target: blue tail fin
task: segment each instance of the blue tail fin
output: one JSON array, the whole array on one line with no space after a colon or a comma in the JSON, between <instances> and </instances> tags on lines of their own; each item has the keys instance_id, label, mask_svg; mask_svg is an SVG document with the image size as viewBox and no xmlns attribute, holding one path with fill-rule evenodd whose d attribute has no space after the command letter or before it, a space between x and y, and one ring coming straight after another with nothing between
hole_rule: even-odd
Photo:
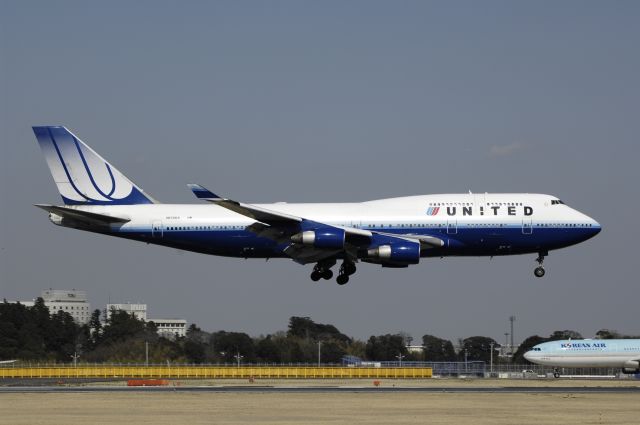
<instances>
[{"instance_id":1,"label":"blue tail fin","mask_svg":"<svg viewBox=\"0 0 640 425\"><path fill-rule=\"evenodd\" d=\"M65 204L70 205L123 205L155 203L155 201L108 162L64 127L60 126L36 126L33 130L44 155L51 173Z\"/></svg>"}]
</instances>

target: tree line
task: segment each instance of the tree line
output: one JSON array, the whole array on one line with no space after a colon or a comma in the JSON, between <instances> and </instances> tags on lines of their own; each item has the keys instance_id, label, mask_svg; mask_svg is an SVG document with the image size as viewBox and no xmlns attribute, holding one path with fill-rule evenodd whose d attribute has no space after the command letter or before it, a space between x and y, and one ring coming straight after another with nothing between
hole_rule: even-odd
<instances>
[{"instance_id":1,"label":"tree line","mask_svg":"<svg viewBox=\"0 0 640 425\"><path fill-rule=\"evenodd\" d=\"M339 364L345 356L354 356L366 361L425 361L436 362L459 361L490 361L491 351L500 349L501 345L490 337L475 336L459 340L457 351L451 341L428 334L422 337L423 352L409 352L407 348L410 337L404 333L373 335L366 342L347 336L333 325L317 323L307 317L290 317L287 330L252 338L246 333L225 331L205 332L195 324L189 326L185 337L167 338L158 335L154 322L145 322L122 310L114 310L107 314L98 310L94 311L88 324L78 325L69 313L61 311L50 313L42 298L38 298L32 307L6 302L0 303L0 360L16 359L26 361L53 362L70 362L74 356L79 356L79 362L103 362L140 363L146 360L147 350L149 363L236 363L317 363L319 350L322 363ZM521 355L535 345L546 341L571 338L578 339L582 336L574 331L567 330L553 332L549 337L532 336L525 339L511 359L500 358L494 354L493 359L495 363L503 362L528 363ZM624 337L615 331L601 330L597 336L602 339Z\"/></svg>"}]
</instances>

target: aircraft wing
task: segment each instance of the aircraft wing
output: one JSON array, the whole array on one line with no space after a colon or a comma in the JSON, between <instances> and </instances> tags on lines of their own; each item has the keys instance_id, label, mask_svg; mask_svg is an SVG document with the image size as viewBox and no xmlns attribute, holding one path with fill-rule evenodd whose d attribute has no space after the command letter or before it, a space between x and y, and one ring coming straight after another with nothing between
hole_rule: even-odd
<instances>
[{"instance_id":1,"label":"aircraft wing","mask_svg":"<svg viewBox=\"0 0 640 425\"><path fill-rule=\"evenodd\" d=\"M218 196L201 186L196 184L189 184L188 186L193 192L197 198L210 202L260 222L273 226L288 226L295 227L296 233L301 230L297 227L304 223L316 223L310 220L280 212L275 211L249 204L242 203ZM359 236L369 238L372 236L372 232L351 227L333 226L329 227L341 228L347 233L354 236ZM322 223L317 223L324 226L330 226Z\"/></svg>"},{"instance_id":2,"label":"aircraft wing","mask_svg":"<svg viewBox=\"0 0 640 425\"><path fill-rule=\"evenodd\" d=\"M329 258L338 256L343 250L322 249L306 246L305 245L292 243L284 249L284 253L296 262L300 264L305 264L314 263Z\"/></svg>"},{"instance_id":3,"label":"aircraft wing","mask_svg":"<svg viewBox=\"0 0 640 425\"><path fill-rule=\"evenodd\" d=\"M195 184L187 184L197 198L213 203L230 210L258 221L269 224L284 224L282 223L296 224L301 222L302 218L278 212L272 211L248 204L243 204L239 202L224 198L219 197L202 186Z\"/></svg>"},{"instance_id":4,"label":"aircraft wing","mask_svg":"<svg viewBox=\"0 0 640 425\"><path fill-rule=\"evenodd\" d=\"M35 206L58 216L93 225L123 224L131 220L128 218L95 213L90 212L73 208L58 206L43 204L36 204Z\"/></svg>"},{"instance_id":5,"label":"aircraft wing","mask_svg":"<svg viewBox=\"0 0 640 425\"><path fill-rule=\"evenodd\" d=\"M376 231L374 233L390 237L411 241L417 241L421 243L425 247L437 247L435 248L443 247L445 244L444 240L440 239L440 238L428 235L410 234L403 234L401 235Z\"/></svg>"},{"instance_id":6,"label":"aircraft wing","mask_svg":"<svg viewBox=\"0 0 640 425\"><path fill-rule=\"evenodd\" d=\"M210 202L255 220L259 222L248 226L247 230L251 231L259 236L268 238L283 244L289 244L283 251L297 262L304 264L315 262L342 254L354 261L358 258L358 249L370 247L374 240L384 243L391 243L401 241L408 241L420 244L422 248L429 248L445 246L443 240L433 236L405 234L401 235L326 224L300 217L267 209L250 204L246 204L220 197L202 186L195 184L188 184L197 198ZM313 230L319 228L330 228L343 230L345 235L345 247L340 249L319 248L292 242L292 236L308 230Z\"/></svg>"}]
</instances>

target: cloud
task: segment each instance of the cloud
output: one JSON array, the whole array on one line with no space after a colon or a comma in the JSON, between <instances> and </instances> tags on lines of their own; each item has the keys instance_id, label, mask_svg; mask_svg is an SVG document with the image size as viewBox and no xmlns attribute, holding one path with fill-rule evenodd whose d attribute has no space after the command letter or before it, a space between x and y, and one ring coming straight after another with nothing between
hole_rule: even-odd
<instances>
[{"instance_id":1,"label":"cloud","mask_svg":"<svg viewBox=\"0 0 640 425\"><path fill-rule=\"evenodd\" d=\"M508 156L520 151L525 148L525 144L520 142L516 142L506 145L495 145L491 146L490 151L490 156L495 157Z\"/></svg>"}]
</instances>

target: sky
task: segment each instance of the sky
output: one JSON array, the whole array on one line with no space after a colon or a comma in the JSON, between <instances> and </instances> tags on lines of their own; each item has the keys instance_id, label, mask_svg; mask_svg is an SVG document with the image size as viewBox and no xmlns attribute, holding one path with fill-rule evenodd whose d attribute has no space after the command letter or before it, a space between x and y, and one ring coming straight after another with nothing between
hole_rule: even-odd
<instances>
[{"instance_id":1,"label":"sky","mask_svg":"<svg viewBox=\"0 0 640 425\"><path fill-rule=\"evenodd\" d=\"M289 316L308 316L356 338L403 331L418 339L426 333L453 340L481 334L503 343L511 315L515 315L515 343L533 334L545 336L558 329L574 329L591 338L602 327L639 335L637 267L640 134L640 3L631 1L483 1L271 1L172 1L108 2L0 1L0 299L30 300L48 288L86 290L93 308L104 308L107 302L147 302L150 316L184 318L206 330L243 331L255 336L286 329ZM584 244L549 253L544 279L534 278L535 254L514 257L425 259L408 269L386 269L363 263L347 286L309 280L310 269L284 259L265 261L213 257L56 227L32 204L61 202L30 126L65 125L158 201L176 203L196 202L185 184L197 181L220 195L247 202L349 202L419 194L469 192L524 192L552 194L601 223L604 231Z\"/></svg>"}]
</instances>

